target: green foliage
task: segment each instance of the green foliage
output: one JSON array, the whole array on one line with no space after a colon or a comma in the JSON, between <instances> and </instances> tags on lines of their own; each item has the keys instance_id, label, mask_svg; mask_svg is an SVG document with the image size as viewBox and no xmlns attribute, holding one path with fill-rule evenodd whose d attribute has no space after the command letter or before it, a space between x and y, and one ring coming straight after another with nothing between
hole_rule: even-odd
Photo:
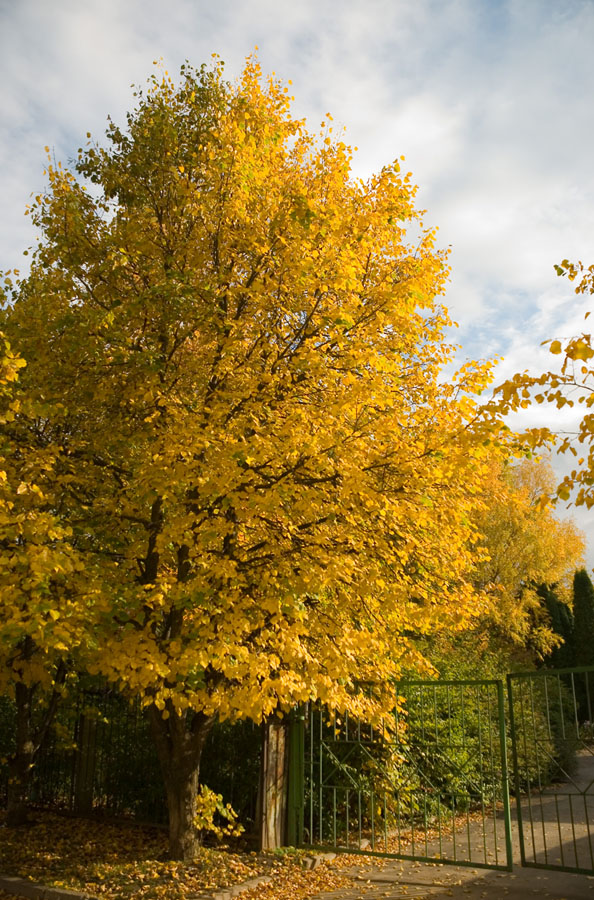
<instances>
[{"instance_id":1,"label":"green foliage","mask_svg":"<svg viewBox=\"0 0 594 900\"><path fill-rule=\"evenodd\" d=\"M575 666L594 665L594 587L590 578L585 569L581 569L575 573L573 586L574 592L574 609L573 613L575 626L574 638L575 646Z\"/></svg>"},{"instance_id":2,"label":"green foliage","mask_svg":"<svg viewBox=\"0 0 594 900\"><path fill-rule=\"evenodd\" d=\"M552 648L546 660L547 665L553 668L567 668L575 665L574 628L574 618L571 608L567 603L560 599L554 586L540 585L537 592L544 604L550 616L552 630L563 642Z\"/></svg>"},{"instance_id":3,"label":"green foliage","mask_svg":"<svg viewBox=\"0 0 594 900\"><path fill-rule=\"evenodd\" d=\"M527 651L519 652L497 636L478 630L431 641L426 652L432 660L441 678L454 679L484 678L501 680L505 683L508 673L534 671L534 677L515 690L514 717L518 736L517 747L521 789L538 782L546 784L559 779L561 770L571 773L576 765L577 738L571 724L575 721L574 691L579 704L580 692L585 693L584 678L551 680L543 681L533 659ZM512 739L509 708L506 696L506 738L508 757L508 770L512 771ZM555 603L561 615L567 610L571 622L571 613L568 606L557 599L553 589L539 588L539 597L546 593L550 603ZM470 734L477 734L477 706L472 706L465 714L465 726ZM454 717L453 728L460 728L460 710L455 704L452 708ZM479 771L475 764L465 769L471 778L476 779ZM453 748L453 759L465 768L464 758ZM568 658L568 665L575 664Z\"/></svg>"},{"instance_id":4,"label":"green foliage","mask_svg":"<svg viewBox=\"0 0 594 900\"><path fill-rule=\"evenodd\" d=\"M516 735L516 746L520 792L526 791L531 786L541 787L565 780L566 776L574 773L577 766L576 754L579 748L579 734L575 724L575 703L571 677L563 678L541 670L532 676L514 680L514 716Z\"/></svg>"},{"instance_id":5,"label":"green foliage","mask_svg":"<svg viewBox=\"0 0 594 900\"><path fill-rule=\"evenodd\" d=\"M200 788L196 800L196 813L194 819L195 826L200 833L202 840L208 835L220 840L226 837L239 837L244 831L243 826L239 823L237 814L233 809L230 803L225 803L221 794L218 794L204 784Z\"/></svg>"},{"instance_id":6,"label":"green foliage","mask_svg":"<svg viewBox=\"0 0 594 900\"><path fill-rule=\"evenodd\" d=\"M255 823L257 798L260 769L262 734L260 727L249 721L235 722L224 721L215 723L206 741L200 768L200 780L229 802L237 813L239 820L248 831Z\"/></svg>"},{"instance_id":7,"label":"green foliage","mask_svg":"<svg viewBox=\"0 0 594 900\"><path fill-rule=\"evenodd\" d=\"M341 841L346 840L347 822L351 833L356 833L359 818L364 832L424 827L471 809L491 808L502 799L502 772L497 697L493 684L436 683L403 682L396 686L399 708L377 728L352 720L317 712L310 721L313 738L311 800L316 816L312 832L317 834L320 827L331 841L336 827ZM321 790L316 786L319 771Z\"/></svg>"}]
</instances>

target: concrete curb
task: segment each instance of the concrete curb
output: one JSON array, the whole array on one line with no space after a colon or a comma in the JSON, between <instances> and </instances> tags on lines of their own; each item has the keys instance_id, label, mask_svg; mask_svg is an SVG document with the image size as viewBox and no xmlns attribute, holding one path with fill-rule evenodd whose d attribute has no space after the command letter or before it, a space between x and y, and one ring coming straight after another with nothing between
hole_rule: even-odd
<instances>
[{"instance_id":1,"label":"concrete curb","mask_svg":"<svg viewBox=\"0 0 594 900\"><path fill-rule=\"evenodd\" d=\"M22 878L9 876L0 876L0 889L16 896L26 898L30 900L98 900L98 896L66 889L49 887L39 883L32 882ZM270 876L259 876L242 883L208 894L204 893L190 896L186 900L231 900L244 892L270 882L274 879Z\"/></svg>"},{"instance_id":2,"label":"concrete curb","mask_svg":"<svg viewBox=\"0 0 594 900\"><path fill-rule=\"evenodd\" d=\"M188 898L188 900L231 900L243 893L264 884L270 884L273 880L273 876L263 875L238 884L228 888L222 889L212 894L203 894ZM307 870L312 870L318 867L321 863L333 860L337 854L328 852L303 857L302 862L303 868Z\"/></svg>"},{"instance_id":3,"label":"concrete curb","mask_svg":"<svg viewBox=\"0 0 594 900\"><path fill-rule=\"evenodd\" d=\"M228 888L225 888L211 894L196 895L196 900L224 900L231 900L244 892L255 888L261 885L272 882L272 877L264 875L251 879ZM192 900L192 898L187 899Z\"/></svg>"},{"instance_id":4,"label":"concrete curb","mask_svg":"<svg viewBox=\"0 0 594 900\"><path fill-rule=\"evenodd\" d=\"M0 889L8 893L31 900L98 900L97 896L66 889L49 887L39 883L32 882L22 878L9 876L0 876Z\"/></svg>"},{"instance_id":5,"label":"concrete curb","mask_svg":"<svg viewBox=\"0 0 594 900\"><path fill-rule=\"evenodd\" d=\"M305 856L302 861L304 869L311 870L315 869L324 862L331 861L336 858L337 854L332 852L326 852L309 856Z\"/></svg>"}]
</instances>

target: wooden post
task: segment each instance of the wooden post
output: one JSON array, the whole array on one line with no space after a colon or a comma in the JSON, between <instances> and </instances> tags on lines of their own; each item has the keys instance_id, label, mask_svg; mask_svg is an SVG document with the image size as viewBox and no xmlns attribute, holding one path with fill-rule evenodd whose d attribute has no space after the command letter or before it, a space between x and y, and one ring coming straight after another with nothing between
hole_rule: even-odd
<instances>
[{"instance_id":1,"label":"wooden post","mask_svg":"<svg viewBox=\"0 0 594 900\"><path fill-rule=\"evenodd\" d=\"M288 727L285 721L273 717L263 724L263 733L259 798L259 841L261 850L271 850L286 844L287 803L288 781Z\"/></svg>"}]
</instances>

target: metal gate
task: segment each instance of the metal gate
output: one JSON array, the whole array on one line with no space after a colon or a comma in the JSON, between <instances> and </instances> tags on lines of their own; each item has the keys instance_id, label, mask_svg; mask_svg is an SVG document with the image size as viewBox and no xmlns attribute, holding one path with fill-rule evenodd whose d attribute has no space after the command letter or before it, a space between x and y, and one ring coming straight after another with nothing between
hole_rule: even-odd
<instances>
[{"instance_id":1,"label":"metal gate","mask_svg":"<svg viewBox=\"0 0 594 900\"><path fill-rule=\"evenodd\" d=\"M397 710L378 727L310 705L292 731L292 759L289 804L289 841L302 846L468 866L503 869L511 868L511 828L508 784L503 684L498 680L473 681L410 681L396 685Z\"/></svg>"},{"instance_id":2,"label":"metal gate","mask_svg":"<svg viewBox=\"0 0 594 900\"><path fill-rule=\"evenodd\" d=\"M593 828L594 824L594 667L584 667L508 675L508 703L513 751L514 789L522 866L594 874Z\"/></svg>"},{"instance_id":3,"label":"metal gate","mask_svg":"<svg viewBox=\"0 0 594 900\"><path fill-rule=\"evenodd\" d=\"M407 681L396 686L397 710L378 727L310 705L295 721L291 733L291 776L289 788L289 842L307 847L508 870L512 867L512 817L516 829L522 866L594 875L594 666L590 667L517 673L507 676L507 717L502 681ZM510 811L506 734L510 737L512 806Z\"/></svg>"}]
</instances>

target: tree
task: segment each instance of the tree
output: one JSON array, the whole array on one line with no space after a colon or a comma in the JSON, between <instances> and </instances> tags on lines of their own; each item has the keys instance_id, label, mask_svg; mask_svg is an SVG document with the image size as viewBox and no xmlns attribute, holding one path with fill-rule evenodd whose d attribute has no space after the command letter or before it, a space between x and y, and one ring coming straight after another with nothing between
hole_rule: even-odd
<instances>
[{"instance_id":1,"label":"tree","mask_svg":"<svg viewBox=\"0 0 594 900\"><path fill-rule=\"evenodd\" d=\"M590 578L585 569L580 569L574 576L573 604L574 626L574 666L594 666L594 587ZM594 705L594 673L587 673L577 679L576 690L576 695L578 702L580 721L592 721Z\"/></svg>"},{"instance_id":2,"label":"tree","mask_svg":"<svg viewBox=\"0 0 594 900\"><path fill-rule=\"evenodd\" d=\"M310 699L373 717L394 703L390 680L415 653L414 634L463 626L480 605L469 573L478 535L472 517L492 452L498 452L498 422L479 414L474 396L490 381L490 366L468 363L449 383L440 374L454 353L443 337L449 319L439 300L447 274L446 262L414 207L415 189L394 163L364 182L350 177L351 149L332 137L328 118L319 141L290 112L288 90L272 79L264 85L256 62L249 60L237 85L226 84L219 63L209 70L184 66L177 86L166 74L154 75L123 128L109 124L107 147L89 144L70 172L50 163L48 190L36 199L30 212L42 235L28 276L9 288L3 326L28 363L23 377L28 393L44 406L44 428L59 451L61 472L52 500L97 592L94 658L89 667L144 700L159 754L167 793L172 856L190 858L195 850L194 817L201 751L214 717L262 719ZM408 246L406 228L420 228L420 239Z\"/></svg>"},{"instance_id":3,"label":"tree","mask_svg":"<svg viewBox=\"0 0 594 900\"><path fill-rule=\"evenodd\" d=\"M496 393L501 395L496 407L502 412L525 408L533 401L553 404L559 409L581 405L586 410L578 426L577 432L559 438L548 427L528 429L524 439L533 448L557 443L557 450L561 453L569 451L577 458L577 466L562 481L556 491L561 500L569 500L572 490L577 489L574 499L575 505L586 505L589 509L594 503L594 415L591 411L594 404L594 370L590 362L594 357L591 333L583 333L568 339L548 341L550 353L564 356L560 371L545 372L538 376L529 375L527 371L518 374L497 388ZM594 294L594 265L586 269L580 261L577 265L565 260L554 268L560 277L567 275L572 282L580 275L580 280L574 291L578 294Z\"/></svg>"},{"instance_id":4,"label":"tree","mask_svg":"<svg viewBox=\"0 0 594 900\"><path fill-rule=\"evenodd\" d=\"M587 666L594 665L594 588L590 578L585 569L581 569L575 573L574 580L573 612L574 622L575 666Z\"/></svg>"},{"instance_id":5,"label":"tree","mask_svg":"<svg viewBox=\"0 0 594 900\"><path fill-rule=\"evenodd\" d=\"M575 656L574 637L575 629L572 609L567 603L560 599L554 587L546 585L540 585L538 589L538 595L543 600L550 617L552 631L562 639L563 643L553 648L547 658L547 664L554 668L568 668L575 665Z\"/></svg>"},{"instance_id":6,"label":"tree","mask_svg":"<svg viewBox=\"0 0 594 900\"><path fill-rule=\"evenodd\" d=\"M482 601L478 615L463 631L452 633L445 632L429 639L426 653L442 676L447 678L502 677L520 662L525 666L553 655L557 660L572 652L572 587L575 568L584 558L584 538L572 521L558 519L550 499L556 485L552 468L546 460L522 459L501 460L493 457L475 513L480 539L481 554L477 553L470 576ZM559 627L560 621L569 625L565 632Z\"/></svg>"},{"instance_id":7,"label":"tree","mask_svg":"<svg viewBox=\"0 0 594 900\"><path fill-rule=\"evenodd\" d=\"M0 691L14 697L16 712L16 731L13 752L9 759L7 824L22 825L27 819L26 800L30 774L55 713L72 656L83 641L90 618L88 581L81 581L82 564L71 542L71 529L62 523L53 506L53 483L57 475L55 446L45 439L42 412L20 389L19 379L26 362L11 350L10 344L0 335L0 426L0 594Z\"/></svg>"},{"instance_id":8,"label":"tree","mask_svg":"<svg viewBox=\"0 0 594 900\"><path fill-rule=\"evenodd\" d=\"M561 520L556 517L550 499L555 489L555 479L551 464L544 460L525 459L514 464L493 463L486 491L485 504L478 514L478 524L487 556L475 569L476 586L486 592L490 600L485 612L483 627L496 630L500 636L518 647L522 646L541 656L551 650L555 640L548 620L543 616L539 585L556 585L556 595L566 603L570 603L573 572L583 559L585 546L584 537L571 520Z\"/></svg>"}]
</instances>

